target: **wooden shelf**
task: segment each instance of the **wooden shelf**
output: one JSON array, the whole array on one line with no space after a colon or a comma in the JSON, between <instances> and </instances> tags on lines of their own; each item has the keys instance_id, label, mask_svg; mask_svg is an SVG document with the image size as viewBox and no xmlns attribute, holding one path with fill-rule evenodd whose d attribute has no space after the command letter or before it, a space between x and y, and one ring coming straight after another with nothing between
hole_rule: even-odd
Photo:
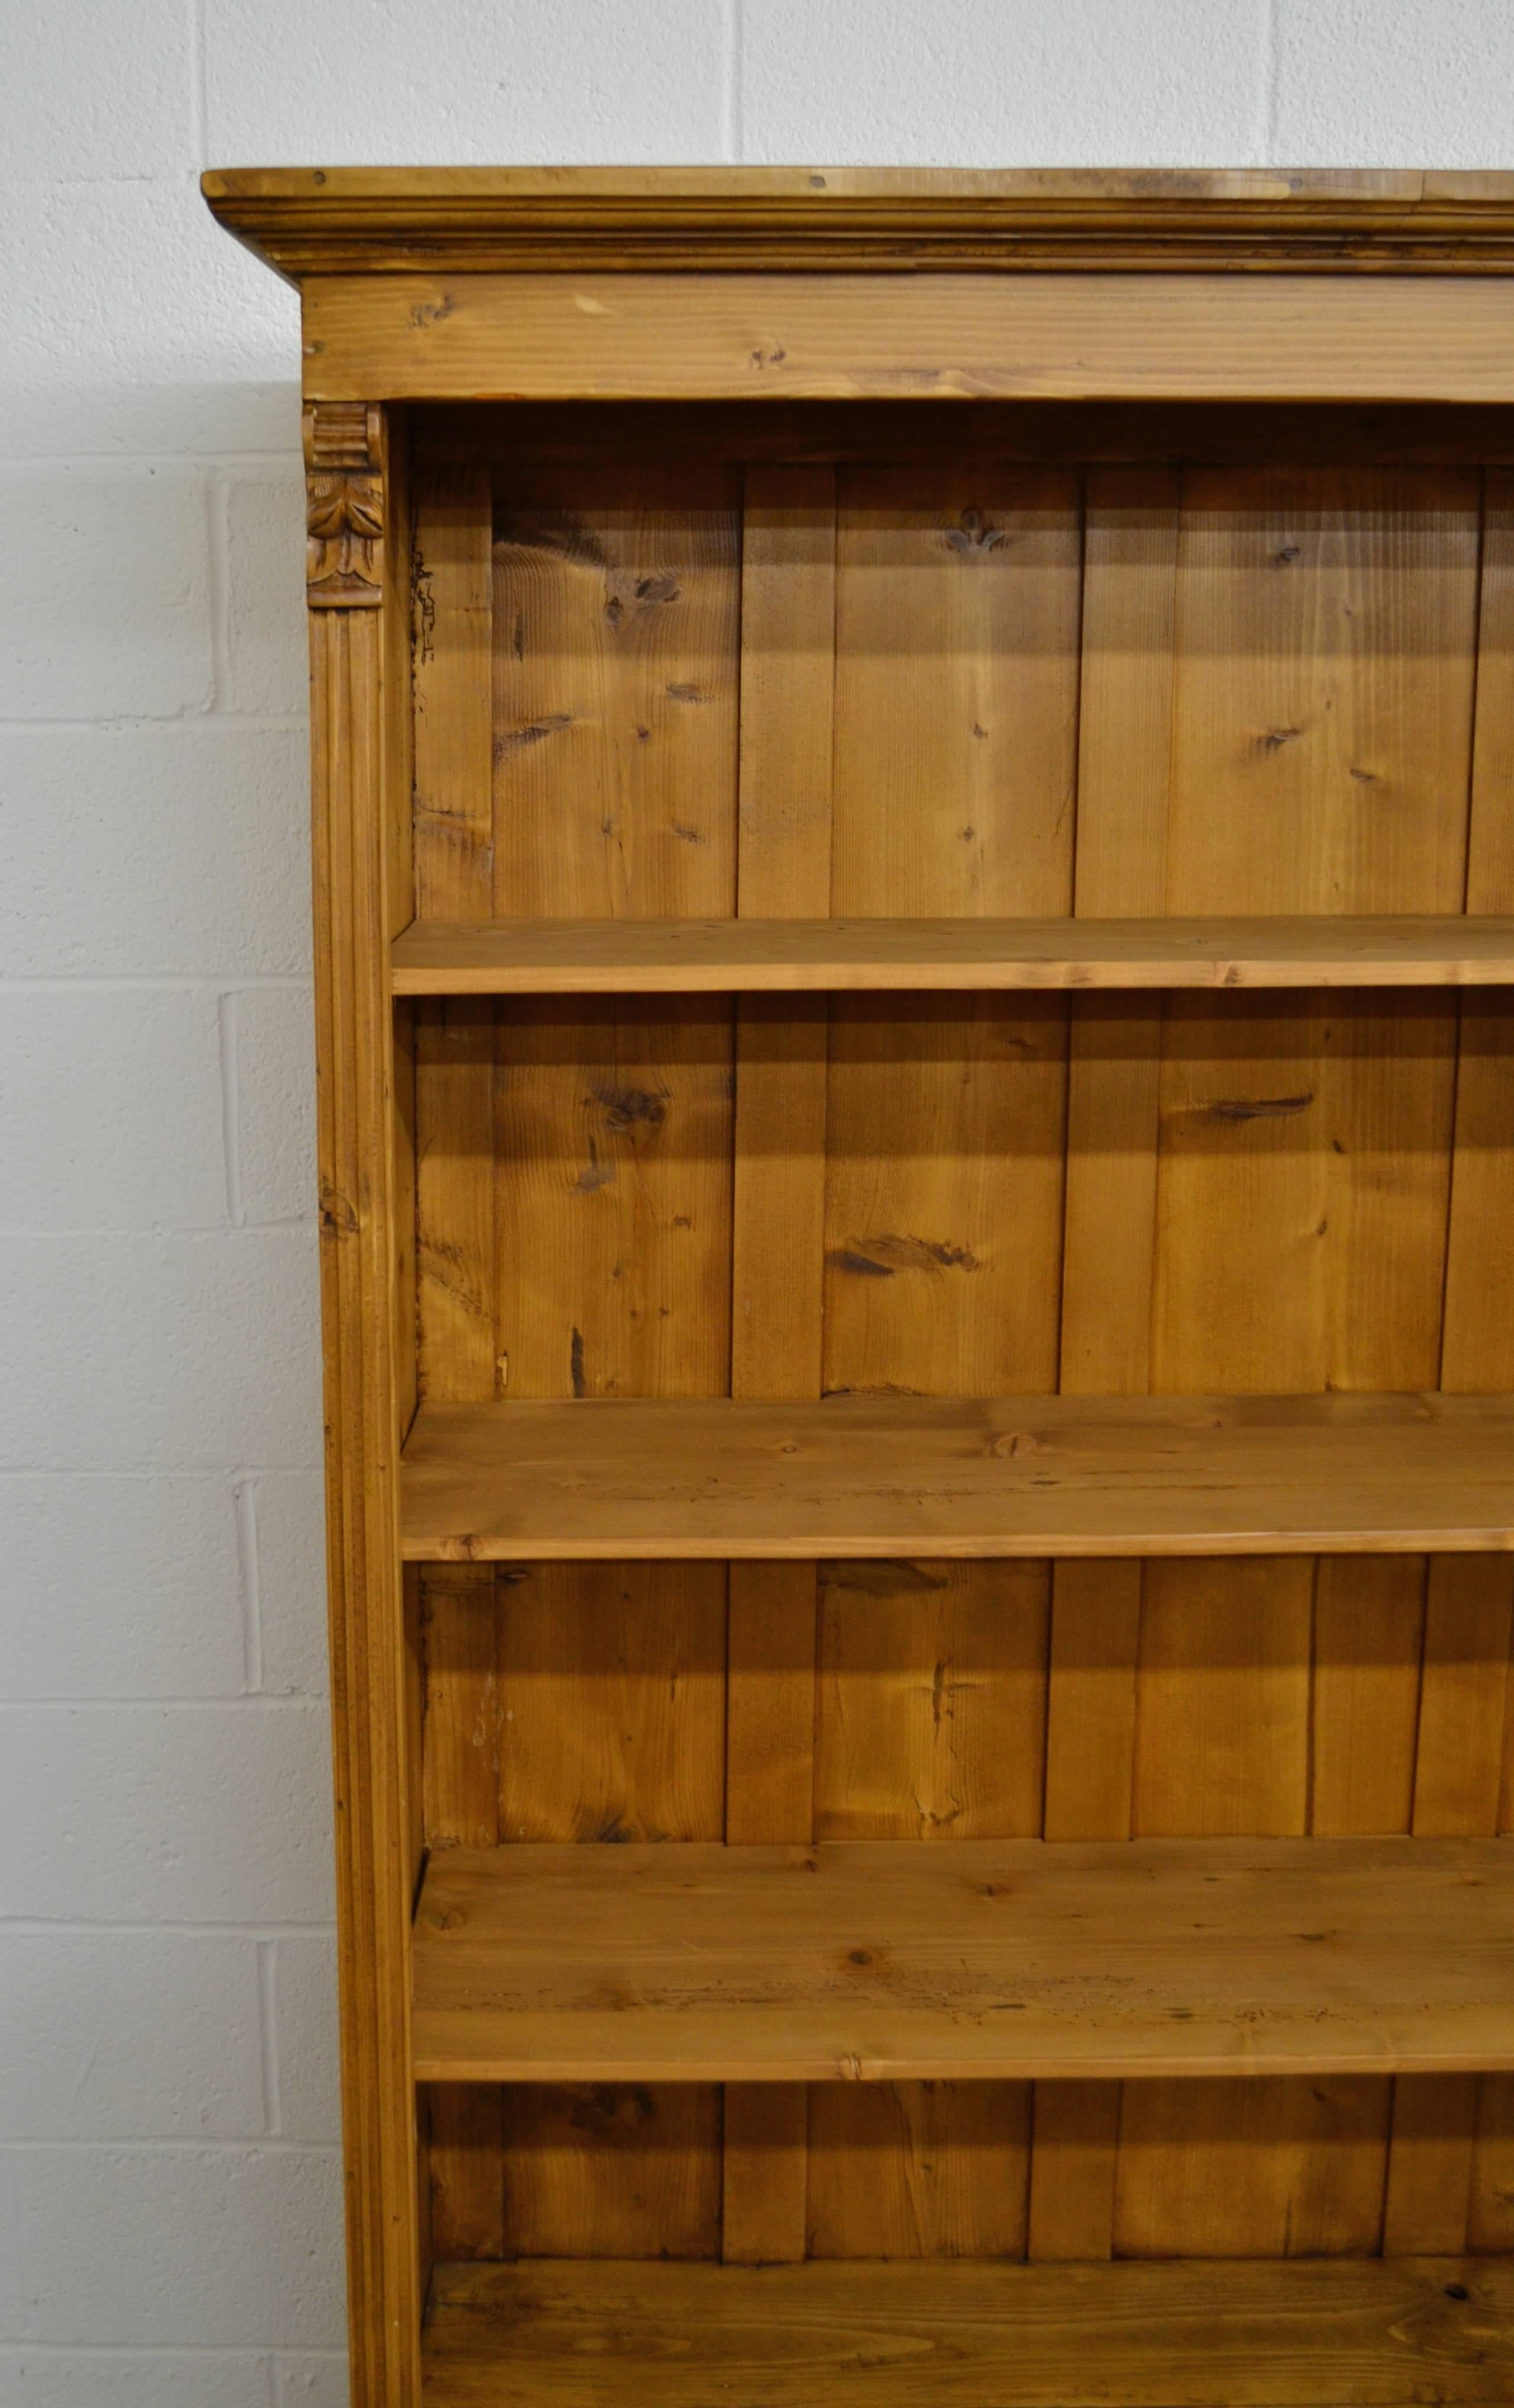
<instances>
[{"instance_id":1,"label":"wooden shelf","mask_svg":"<svg viewBox=\"0 0 1514 2408\"><path fill-rule=\"evenodd\" d=\"M516 1845L435 1854L428 1868L414 1932L416 2078L439 2081L794 2081L1454 2072L1514 2069L1514 1840L1291 1839L1067 1842L1029 1840L726 1847L716 1843Z\"/></svg>"},{"instance_id":2,"label":"wooden shelf","mask_svg":"<svg viewBox=\"0 0 1514 2408\"><path fill-rule=\"evenodd\" d=\"M414 922L394 941L393 983L397 995L960 989L1270 988L1498 984L1514 981L1514 917L1397 916L1111 920L687 920Z\"/></svg>"},{"instance_id":3,"label":"wooden shelf","mask_svg":"<svg viewBox=\"0 0 1514 2408\"><path fill-rule=\"evenodd\" d=\"M401 1519L404 1555L413 1560L1096 1555L1499 1551L1514 1547L1514 1398L1352 1395L1308 1398L1044 1398L978 1400L851 1397L813 1404L603 1400L425 1405L416 1415L402 1460Z\"/></svg>"},{"instance_id":4,"label":"wooden shelf","mask_svg":"<svg viewBox=\"0 0 1514 2408\"><path fill-rule=\"evenodd\" d=\"M1291 2260L1019 2265L999 2261L824 2261L763 2268L622 2261L440 2265L435 2272L425 2351L426 2408L497 2408L527 2400L554 2408L709 2408L714 2401L749 2408L1397 2408L1430 2400L1450 2408L1514 2398L1514 2268L1507 2258L1464 2259L1302 2258Z\"/></svg>"}]
</instances>

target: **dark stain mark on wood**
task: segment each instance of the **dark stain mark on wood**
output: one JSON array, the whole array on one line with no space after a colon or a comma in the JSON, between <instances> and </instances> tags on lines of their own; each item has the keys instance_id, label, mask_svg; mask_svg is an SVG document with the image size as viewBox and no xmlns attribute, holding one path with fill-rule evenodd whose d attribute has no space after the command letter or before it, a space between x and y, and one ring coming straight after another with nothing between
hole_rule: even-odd
<instances>
[{"instance_id":1,"label":"dark stain mark on wood","mask_svg":"<svg viewBox=\"0 0 1514 2408\"><path fill-rule=\"evenodd\" d=\"M496 525L495 547L549 552L578 566L607 571L613 566L597 534L572 512L525 510L515 517L499 519Z\"/></svg>"},{"instance_id":2,"label":"dark stain mark on wood","mask_svg":"<svg viewBox=\"0 0 1514 2408\"><path fill-rule=\"evenodd\" d=\"M1269 1098L1240 1098L1217 1100L1205 1108L1208 1118L1231 1122L1245 1122L1259 1119L1279 1119L1294 1116L1306 1111L1315 1100L1311 1090L1299 1095Z\"/></svg>"},{"instance_id":3,"label":"dark stain mark on wood","mask_svg":"<svg viewBox=\"0 0 1514 2408\"><path fill-rule=\"evenodd\" d=\"M512 754L545 740L555 734L562 732L573 724L572 713L548 714L495 735L492 749L493 761L497 765Z\"/></svg>"},{"instance_id":4,"label":"dark stain mark on wood","mask_svg":"<svg viewBox=\"0 0 1514 2408\"><path fill-rule=\"evenodd\" d=\"M950 1586L949 1576L930 1570L924 1565L900 1559L861 1560L827 1567L820 1577L825 1589L880 1597L944 1592Z\"/></svg>"},{"instance_id":5,"label":"dark stain mark on wood","mask_svg":"<svg viewBox=\"0 0 1514 2408\"><path fill-rule=\"evenodd\" d=\"M410 324L415 331L424 331L445 321L452 315L455 307L454 296L446 293L436 301L420 301L410 311Z\"/></svg>"},{"instance_id":6,"label":"dark stain mark on wood","mask_svg":"<svg viewBox=\"0 0 1514 2408\"><path fill-rule=\"evenodd\" d=\"M613 1135L632 1134L638 1127L658 1128L665 1123L667 1109L665 1099L647 1091L633 1088L601 1087L594 1090L594 1098L604 1113L606 1125Z\"/></svg>"},{"instance_id":7,"label":"dark stain mark on wood","mask_svg":"<svg viewBox=\"0 0 1514 2408\"><path fill-rule=\"evenodd\" d=\"M889 1232L855 1240L851 1248L835 1250L828 1257L834 1268L860 1276L887 1277L901 1270L917 1270L933 1274L950 1268L973 1271L979 1268L978 1259L969 1248Z\"/></svg>"},{"instance_id":8,"label":"dark stain mark on wood","mask_svg":"<svg viewBox=\"0 0 1514 2408\"><path fill-rule=\"evenodd\" d=\"M589 1162L573 1182L573 1192L584 1195L594 1194L613 1182L616 1175L613 1162L600 1162L596 1142L592 1134L589 1139Z\"/></svg>"},{"instance_id":9,"label":"dark stain mark on wood","mask_svg":"<svg viewBox=\"0 0 1514 2408\"><path fill-rule=\"evenodd\" d=\"M582 1331L574 1326L571 1332L570 1360L570 1368L572 1394L577 1398L583 1398L586 1393L584 1363L584 1342Z\"/></svg>"}]
</instances>

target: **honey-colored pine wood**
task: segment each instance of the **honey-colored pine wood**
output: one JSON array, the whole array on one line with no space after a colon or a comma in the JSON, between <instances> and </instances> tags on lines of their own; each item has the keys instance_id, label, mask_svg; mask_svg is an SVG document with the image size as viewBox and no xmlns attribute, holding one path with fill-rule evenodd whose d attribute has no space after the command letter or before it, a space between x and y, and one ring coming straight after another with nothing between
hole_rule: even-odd
<instances>
[{"instance_id":1,"label":"honey-colored pine wood","mask_svg":"<svg viewBox=\"0 0 1514 2408\"><path fill-rule=\"evenodd\" d=\"M1507 984L1514 977L1514 920L1399 917L1192 922L827 921L792 917L730 923L674 922L462 924L418 920L395 942L396 994L806 992L829 989L1215 988Z\"/></svg>"},{"instance_id":2,"label":"honey-colored pine wood","mask_svg":"<svg viewBox=\"0 0 1514 2408\"><path fill-rule=\"evenodd\" d=\"M323 1340L328 1391L326 1484L350 2292L349 2339L359 2399L406 2408L419 2397L420 2242L417 2143L410 2028L410 1907L413 1877L407 1619L399 1566L397 1482L400 1406L411 1376L400 1370L401 1236L396 1226L391 1136L397 1100L385 944L411 910L405 876L409 747L395 695L405 689L408 600L392 569L394 542L388 575L353 595L310 590L311 730ZM362 434L313 419L307 431L313 520L327 527L352 510L392 530L408 525L408 489L399 444L384 412L373 410ZM362 500L332 500L353 476ZM344 465L361 439L362 472Z\"/></svg>"},{"instance_id":3,"label":"honey-colored pine wood","mask_svg":"<svg viewBox=\"0 0 1514 2408\"><path fill-rule=\"evenodd\" d=\"M493 895L490 805L491 515L488 479L479 470L427 466L415 480L411 565L415 894L420 910L478 919L489 912ZM493 1118L493 1041L486 1008L461 999L418 1006L415 1141L418 1281L415 1358L422 1394L449 1401L487 1400L496 1395L497 1353L491 1294L496 1203L489 1158ZM492 1567L423 1574L424 1699L422 1802L428 1848L498 1842L499 1745ZM428 2182L435 2248L446 2259L499 2256L504 2247L500 2100L479 2088L436 2088L428 2101Z\"/></svg>"},{"instance_id":4,"label":"honey-colored pine wood","mask_svg":"<svg viewBox=\"0 0 1514 2408\"><path fill-rule=\"evenodd\" d=\"M617 918L729 912L735 903L740 479L719 463L686 475L662 463L583 479L512 456L493 474L493 909ZM497 1250L488 1279L498 1327L500 1392L512 1398L722 1395L728 1386L730 1337L731 1034L728 1003L696 997L670 1010L609 996L583 1004L530 1000L495 1014L494 1126L484 1152L495 1185ZM499 1590L500 1712L505 1719L503 1840L718 1839L723 1828L726 1579L722 1566L586 1566L566 1560ZM673 2084L604 2098L572 2086L507 2093L504 2179L509 2245L568 2254L714 2255L719 2250L720 2100L714 2089Z\"/></svg>"},{"instance_id":5,"label":"honey-colored pine wood","mask_svg":"<svg viewBox=\"0 0 1514 2408\"><path fill-rule=\"evenodd\" d=\"M790 919L829 908L835 523L835 474L824 466L748 470L743 498L741 771L739 796L738 908L742 914L785 912ZM828 1037L824 1006L778 1011L744 999L738 1011L731 1385L732 1398L818 1397ZM732 1562L728 1573L726 1839L731 1842L809 1841L814 1830L816 1577L810 1565ZM808 2188L808 2102L802 2085L777 2090L730 2084L724 2099L722 2253L728 2261L791 2262L804 2257Z\"/></svg>"},{"instance_id":6,"label":"honey-colored pine wood","mask_svg":"<svg viewBox=\"0 0 1514 2408\"><path fill-rule=\"evenodd\" d=\"M1181 483L1171 468L1092 470L1086 490L1074 906L1080 917L1120 910L1157 914L1165 907L1167 807L1173 733L1174 639ZM1148 1385L1161 1010L1089 997L1071 1011L1060 1383L1065 1393L1139 1394ZM1043 1830L1047 1839L1127 1839L1132 1828L1143 1575L1138 1561L1062 1562L1054 1567ZM1059 2081L1037 2089L1031 2174L1029 2255L1039 2259L1107 2258L1113 2241L1120 2098L1117 2085Z\"/></svg>"},{"instance_id":7,"label":"honey-colored pine wood","mask_svg":"<svg viewBox=\"0 0 1514 2408\"><path fill-rule=\"evenodd\" d=\"M414 1559L898 1556L924 1547L940 1555L1239 1555L1437 1550L1476 1553L1514 1548L1514 1398L1415 1396L960 1399L836 1396L819 1406L669 1402L422 1407L404 1455L404 1548Z\"/></svg>"},{"instance_id":8,"label":"honey-colored pine wood","mask_svg":"<svg viewBox=\"0 0 1514 2408\"><path fill-rule=\"evenodd\" d=\"M1501 402L1514 382L1514 333L1497 281L1393 276L1269 279L1051 271L1022 278L930 273L898 279L883 309L873 276L685 273L312 275L303 285L308 393L323 398L589 399L812 400L1026 398Z\"/></svg>"},{"instance_id":9,"label":"honey-colored pine wood","mask_svg":"<svg viewBox=\"0 0 1514 2408\"><path fill-rule=\"evenodd\" d=\"M686 2079L858 2082L980 2076L1412 2071L1514 2067L1514 2028L1506 2003L1514 1947L1514 1852L1504 1842L1142 1840L1124 1843L966 1839L934 1849L903 1842L817 1842L806 1848L676 1846L451 1851L434 1857L416 1920L416 2063L431 2078L654 2081L680 2069Z\"/></svg>"},{"instance_id":10,"label":"honey-colored pine wood","mask_svg":"<svg viewBox=\"0 0 1514 2408\"><path fill-rule=\"evenodd\" d=\"M725 2386L755 2408L783 2408L797 2396L834 2408L912 2408L923 2396L968 2408L988 2400L1013 2408L1407 2408L1431 2397L1444 2408L1507 2401L1514 2375L1514 2290L1507 2262L1444 2258L1378 2263L1178 2264L1025 2268L989 2264L807 2266L767 2270L548 2265L439 2269L426 2346L427 2408L489 2408L512 2392L561 2408L615 2408L654 2396L672 2408L700 2408Z\"/></svg>"},{"instance_id":11,"label":"honey-colored pine wood","mask_svg":"<svg viewBox=\"0 0 1514 2408\"><path fill-rule=\"evenodd\" d=\"M303 287L333 1632L354 2408L422 2408L421 2301L439 2258L425 2401L783 2395L1319 2403L1507 2396L1497 2258L1514 2247L1514 2079L1501 1832L1514 1830L1514 1011L1513 179L1474 174L230 170L206 179L215 213Z\"/></svg>"}]
</instances>

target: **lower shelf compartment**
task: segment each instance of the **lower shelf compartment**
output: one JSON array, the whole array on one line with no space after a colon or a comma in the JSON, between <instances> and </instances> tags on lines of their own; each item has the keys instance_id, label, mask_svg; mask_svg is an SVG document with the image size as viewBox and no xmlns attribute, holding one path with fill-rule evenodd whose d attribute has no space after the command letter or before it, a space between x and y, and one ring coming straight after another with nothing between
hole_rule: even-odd
<instances>
[{"instance_id":1,"label":"lower shelf compartment","mask_svg":"<svg viewBox=\"0 0 1514 2408\"><path fill-rule=\"evenodd\" d=\"M1272 1840L868 1842L784 1847L709 1843L524 1844L434 1855L422 1891L414 1935L414 2065L420 2080L714 2081L1484 2071L1514 2070L1514 1840L1282 1839Z\"/></svg>"},{"instance_id":2,"label":"lower shelf compartment","mask_svg":"<svg viewBox=\"0 0 1514 2408\"><path fill-rule=\"evenodd\" d=\"M425 2351L426 2408L514 2408L529 2401L561 2408L1420 2408L1514 2401L1514 2260L1478 2259L1229 2261L1028 2266L995 2262L815 2262L764 2270L699 2264L551 2261L444 2266L436 2270Z\"/></svg>"}]
</instances>

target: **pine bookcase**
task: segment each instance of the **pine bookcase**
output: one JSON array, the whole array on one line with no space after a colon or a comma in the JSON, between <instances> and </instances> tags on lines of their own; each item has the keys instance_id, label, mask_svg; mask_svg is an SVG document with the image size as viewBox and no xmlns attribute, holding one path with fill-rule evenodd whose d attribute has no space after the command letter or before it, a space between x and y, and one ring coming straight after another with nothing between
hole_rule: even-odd
<instances>
[{"instance_id":1,"label":"pine bookcase","mask_svg":"<svg viewBox=\"0 0 1514 2408\"><path fill-rule=\"evenodd\" d=\"M353 2397L358 2408L1381 2408L1514 2401L1514 184L1510 176L326 169L210 173L214 214L303 293L322 1227Z\"/></svg>"}]
</instances>

